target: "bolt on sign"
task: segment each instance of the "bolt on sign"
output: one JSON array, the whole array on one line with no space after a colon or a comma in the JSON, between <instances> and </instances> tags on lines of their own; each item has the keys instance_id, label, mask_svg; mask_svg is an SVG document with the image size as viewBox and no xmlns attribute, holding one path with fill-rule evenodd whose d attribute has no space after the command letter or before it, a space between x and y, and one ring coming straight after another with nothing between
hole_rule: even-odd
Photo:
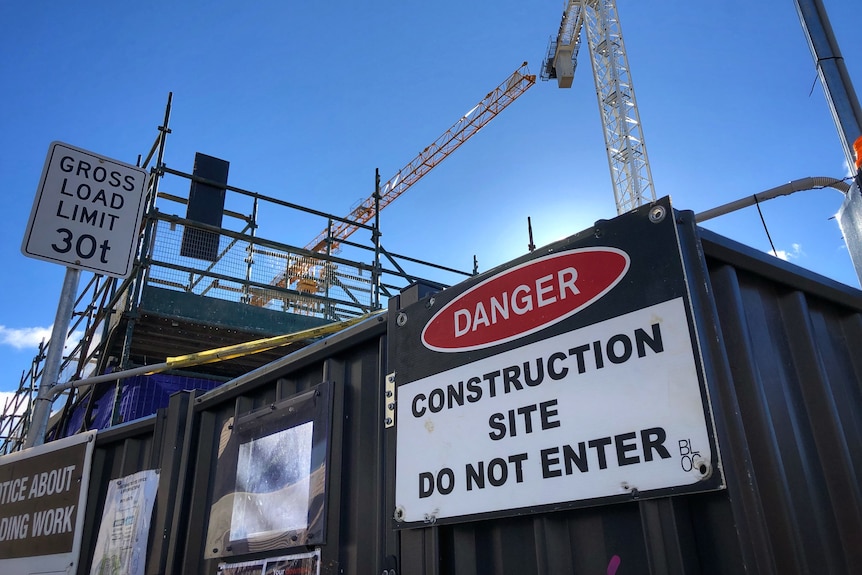
<instances>
[{"instance_id":1,"label":"bolt on sign","mask_svg":"<svg viewBox=\"0 0 862 575\"><path fill-rule=\"evenodd\" d=\"M111 276L127 277L131 274L144 209L148 175L144 169L120 162L58 142L53 142L50 147L22 244L22 253L27 256Z\"/></svg>"},{"instance_id":2,"label":"bolt on sign","mask_svg":"<svg viewBox=\"0 0 862 575\"><path fill-rule=\"evenodd\" d=\"M75 572L79 557L91 463L96 431L91 431L0 457L0 573L60 573Z\"/></svg>"},{"instance_id":3,"label":"bolt on sign","mask_svg":"<svg viewBox=\"0 0 862 575\"><path fill-rule=\"evenodd\" d=\"M390 313L390 362L396 385L396 519L401 527L531 513L724 488L724 484L696 330L672 208L667 198L534 252L497 269Z\"/></svg>"}]
</instances>

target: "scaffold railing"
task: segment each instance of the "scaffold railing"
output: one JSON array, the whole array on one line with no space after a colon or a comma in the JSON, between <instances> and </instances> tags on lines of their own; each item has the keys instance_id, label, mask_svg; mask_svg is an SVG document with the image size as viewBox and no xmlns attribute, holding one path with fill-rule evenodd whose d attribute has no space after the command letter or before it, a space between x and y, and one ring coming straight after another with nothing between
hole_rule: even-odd
<instances>
[{"instance_id":1,"label":"scaffold railing","mask_svg":"<svg viewBox=\"0 0 862 575\"><path fill-rule=\"evenodd\" d=\"M63 383L103 373L107 368L128 367L128 356L108 357L106 345L122 318L135 317L147 290L157 289L199 296L204 301L215 299L249 306L264 307L272 312L316 318L318 322L342 321L374 311L389 297L417 280L444 287L476 274L389 252L380 243L379 220L366 227L370 240L363 244L361 229L353 241L341 241L338 254L313 252L299 246L322 227L332 229L345 218L230 185L214 183L226 191L221 227L210 226L186 218L191 185L196 180L214 184L188 173L169 168L163 163L171 103L169 96L165 120L146 159L137 163L146 168L151 160L149 197L132 277L122 280L84 272L83 278L89 278L77 297L58 382ZM0 455L20 449L29 426L32 403L41 382L42 366L47 349L55 342L42 342L29 370L23 373L16 392L8 401L0 418ZM217 243L216 257L207 260L182 255L183 235L193 238L202 235ZM290 286L275 286L271 280L285 270L300 267L307 272ZM54 399L53 412L75 401L78 389L73 387Z\"/></svg>"}]
</instances>

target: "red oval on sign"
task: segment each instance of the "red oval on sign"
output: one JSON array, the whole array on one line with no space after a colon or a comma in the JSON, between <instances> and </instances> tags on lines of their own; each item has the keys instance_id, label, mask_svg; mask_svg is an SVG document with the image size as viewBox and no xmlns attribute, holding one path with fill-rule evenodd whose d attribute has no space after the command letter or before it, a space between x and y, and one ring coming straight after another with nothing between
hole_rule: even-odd
<instances>
[{"instance_id":1,"label":"red oval on sign","mask_svg":"<svg viewBox=\"0 0 862 575\"><path fill-rule=\"evenodd\" d=\"M594 247L572 250L535 259L505 271L478 284L451 301L433 316L422 331L422 342L429 349L442 352L457 352L480 349L507 342L535 332L563 320L582 310L602 297L622 279L629 267L629 256L619 249L607 247Z\"/></svg>"}]
</instances>

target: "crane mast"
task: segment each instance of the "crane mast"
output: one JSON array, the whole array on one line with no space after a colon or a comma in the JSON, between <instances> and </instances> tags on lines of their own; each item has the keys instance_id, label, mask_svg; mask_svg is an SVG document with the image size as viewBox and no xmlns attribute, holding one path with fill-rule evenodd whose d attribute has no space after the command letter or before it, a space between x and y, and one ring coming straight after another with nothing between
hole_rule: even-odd
<instances>
[{"instance_id":1,"label":"crane mast","mask_svg":"<svg viewBox=\"0 0 862 575\"><path fill-rule=\"evenodd\" d=\"M400 196L488 123L509 105L535 84L536 76L530 73L525 62L446 131L380 187L379 198L377 192L357 204L344 219L325 229L306 245L305 249L313 254L333 253L338 250L340 243L345 240L361 226L372 220L378 212ZM274 286L285 288L297 283L301 291L317 291L314 271L324 263L313 255L298 259L269 283ZM253 305L262 306L267 304L270 296L267 292L259 291L250 300Z\"/></svg>"},{"instance_id":2,"label":"crane mast","mask_svg":"<svg viewBox=\"0 0 862 575\"><path fill-rule=\"evenodd\" d=\"M542 74L543 79L556 79L560 88L571 88L576 66L582 31L586 38L590 54L594 81L603 128L607 155L618 215L625 213L645 203L655 201L655 192L619 20L615 0L568 0L556 40L552 40Z\"/></svg>"}]
</instances>

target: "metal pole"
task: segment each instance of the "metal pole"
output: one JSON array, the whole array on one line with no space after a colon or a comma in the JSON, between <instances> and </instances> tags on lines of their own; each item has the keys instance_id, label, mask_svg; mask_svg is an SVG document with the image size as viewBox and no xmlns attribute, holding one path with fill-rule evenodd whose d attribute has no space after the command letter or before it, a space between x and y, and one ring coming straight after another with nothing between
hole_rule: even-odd
<instances>
[{"instance_id":1,"label":"metal pole","mask_svg":"<svg viewBox=\"0 0 862 575\"><path fill-rule=\"evenodd\" d=\"M254 242L257 227L258 211L258 198L254 196L250 225L250 237L247 249L246 268L246 272L245 283L243 287L242 303L249 303L251 298L250 287L254 262L254 257L255 253Z\"/></svg>"},{"instance_id":2,"label":"metal pole","mask_svg":"<svg viewBox=\"0 0 862 575\"><path fill-rule=\"evenodd\" d=\"M130 285L130 296L126 303L124 312L129 313L119 365L122 369L127 366L131 350L132 339L137 319L137 308L143 287L148 281L150 270L150 262L152 249L154 245L158 224L156 201L158 196L159 184L162 173L167 134L171 133L169 126L172 103L172 92L169 92L162 126L158 126L159 136L157 143L157 153L156 164L151 171L150 192L145 213L143 235L139 245L139 266L135 272L135 279ZM117 423L118 411L122 391L118 380L115 392L115 397L111 420L113 424ZM152 156L152 151L144 164L145 168Z\"/></svg>"},{"instance_id":3,"label":"metal pole","mask_svg":"<svg viewBox=\"0 0 862 575\"><path fill-rule=\"evenodd\" d=\"M852 144L862 134L862 111L832 29L825 9L821 0L794 0L807 39L816 65L817 69L844 151L848 166L853 170L855 166L855 155Z\"/></svg>"},{"instance_id":4,"label":"metal pole","mask_svg":"<svg viewBox=\"0 0 862 575\"><path fill-rule=\"evenodd\" d=\"M63 285L54 322L45 365L34 407L33 415L24 446L26 448L43 445L54 396L54 386L58 383L60 368L63 358L63 351L74 307L81 271L67 266Z\"/></svg>"},{"instance_id":5,"label":"metal pole","mask_svg":"<svg viewBox=\"0 0 862 575\"><path fill-rule=\"evenodd\" d=\"M325 282L325 293L326 301L324 313L325 317L329 319L337 319L334 312L334 308L331 297L331 289L334 272L333 265L329 258L332 254L332 233L333 221L331 217L328 220L327 233L326 252L327 258L324 262L321 268Z\"/></svg>"},{"instance_id":6,"label":"metal pole","mask_svg":"<svg viewBox=\"0 0 862 575\"><path fill-rule=\"evenodd\" d=\"M374 247L374 263L372 275L373 288L372 297L372 309L380 309L380 277L381 273L380 256L380 202L381 198L380 189L380 179L379 168L375 169L375 188L374 197L375 211L374 226L372 236Z\"/></svg>"},{"instance_id":7,"label":"metal pole","mask_svg":"<svg viewBox=\"0 0 862 575\"><path fill-rule=\"evenodd\" d=\"M696 214L696 222L700 223L756 204L764 201L806 190L822 189L826 187L831 187L846 195L851 186L844 181L835 178L819 177L807 177L796 180L787 183L753 195L744 197L740 199Z\"/></svg>"},{"instance_id":8,"label":"metal pole","mask_svg":"<svg viewBox=\"0 0 862 575\"><path fill-rule=\"evenodd\" d=\"M169 126L172 103L172 92L169 92L165 110L163 124L158 127L159 135L153 149L148 157L144 167L148 164L153 153L157 150L156 164L151 171L150 188L145 215L143 235L140 245L139 260L141 264L140 269L136 274L137 279L132 285L132 290L133 295L128 302L130 306L136 306L141 287L148 282L150 270L151 248L155 242L155 235L159 220L154 216L157 211L156 204L160 180L163 175L163 160L165 152L167 135L171 133ZM125 364L127 357L121 358L121 364Z\"/></svg>"}]
</instances>

